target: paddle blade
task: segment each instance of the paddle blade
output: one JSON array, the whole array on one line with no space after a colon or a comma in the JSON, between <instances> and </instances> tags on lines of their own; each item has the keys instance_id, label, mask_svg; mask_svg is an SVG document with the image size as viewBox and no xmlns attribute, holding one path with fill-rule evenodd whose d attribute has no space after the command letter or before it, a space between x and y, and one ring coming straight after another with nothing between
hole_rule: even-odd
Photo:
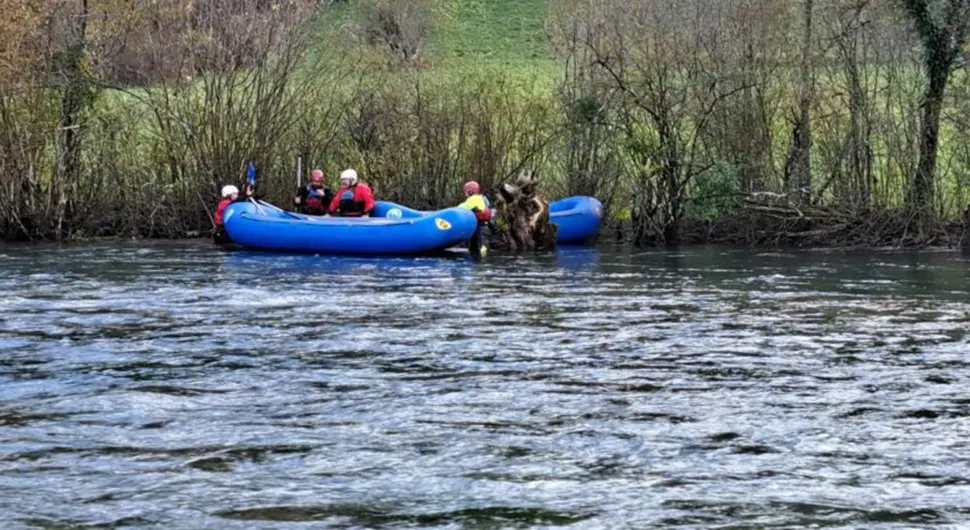
<instances>
[{"instance_id":1,"label":"paddle blade","mask_svg":"<svg viewBox=\"0 0 970 530\"><path fill-rule=\"evenodd\" d=\"M250 162L248 169L248 181L249 185L255 187L256 181L256 169L253 163Z\"/></svg>"}]
</instances>

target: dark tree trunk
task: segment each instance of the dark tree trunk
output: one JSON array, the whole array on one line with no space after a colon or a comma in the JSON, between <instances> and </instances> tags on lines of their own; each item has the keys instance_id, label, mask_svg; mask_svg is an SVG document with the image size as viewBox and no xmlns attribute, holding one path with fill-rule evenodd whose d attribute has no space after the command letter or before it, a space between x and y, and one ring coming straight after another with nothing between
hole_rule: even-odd
<instances>
[{"instance_id":1,"label":"dark tree trunk","mask_svg":"<svg viewBox=\"0 0 970 530\"><path fill-rule=\"evenodd\" d=\"M859 65L865 63L865 57L860 58L860 35L859 12L862 8L861 4L856 10L845 40L839 44L844 62L845 72L849 85L849 111L850 115L849 138L849 178L842 190L845 195L842 200L854 208L867 212L871 206L872 185L872 156L870 146L871 128L867 111L867 98L862 82L862 72Z\"/></svg>"},{"instance_id":2,"label":"dark tree trunk","mask_svg":"<svg viewBox=\"0 0 970 530\"><path fill-rule=\"evenodd\" d=\"M850 75L850 136L851 148L850 161L852 176L855 183L853 193L855 206L865 210L869 209L871 200L872 159L869 143L869 127L865 122L865 96L860 81L857 65L853 62Z\"/></svg>"},{"instance_id":3,"label":"dark tree trunk","mask_svg":"<svg viewBox=\"0 0 970 530\"><path fill-rule=\"evenodd\" d=\"M86 33L89 10L88 0L80 0L81 8L72 42L65 51L61 74L64 81L61 98L61 113L59 121L61 150L58 163L58 173L51 188L52 198L55 203L54 228L55 237L59 238L64 235L62 231L72 192L72 188L77 181L80 168L81 151L80 116L88 102L88 89L85 77L86 53Z\"/></svg>"},{"instance_id":4,"label":"dark tree trunk","mask_svg":"<svg viewBox=\"0 0 970 530\"><path fill-rule=\"evenodd\" d=\"M931 63L929 73L929 82L924 96L919 150L920 154L918 167L912 183L910 210L916 215L921 226L933 218L934 200L935 174L939 140L939 129L944 95L949 73L949 65L943 66L939 63Z\"/></svg>"},{"instance_id":5,"label":"dark tree trunk","mask_svg":"<svg viewBox=\"0 0 970 530\"><path fill-rule=\"evenodd\" d=\"M786 177L789 189L797 203L808 203L811 198L811 118L813 74L813 65L811 49L813 9L813 0L804 0L803 11L804 32L802 44L798 109L794 124L791 150L786 161Z\"/></svg>"},{"instance_id":6,"label":"dark tree trunk","mask_svg":"<svg viewBox=\"0 0 970 530\"><path fill-rule=\"evenodd\" d=\"M919 162L910 187L907 206L922 236L922 232L935 217L935 201L934 192L940 121L946 87L955 61L967 43L970 30L970 18L966 15L970 6L970 0L900 0L923 44L924 62L927 78L927 87L923 95Z\"/></svg>"}]
</instances>

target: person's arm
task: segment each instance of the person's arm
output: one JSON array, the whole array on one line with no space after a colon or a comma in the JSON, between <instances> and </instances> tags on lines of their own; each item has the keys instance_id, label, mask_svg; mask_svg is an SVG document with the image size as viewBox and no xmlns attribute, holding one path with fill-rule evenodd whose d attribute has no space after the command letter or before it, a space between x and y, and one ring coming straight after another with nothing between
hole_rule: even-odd
<instances>
[{"instance_id":1,"label":"person's arm","mask_svg":"<svg viewBox=\"0 0 970 530\"><path fill-rule=\"evenodd\" d=\"M295 205L300 206L304 203L308 194L306 187L299 187L297 190L296 196L294 197L293 202Z\"/></svg>"},{"instance_id":2,"label":"person's arm","mask_svg":"<svg viewBox=\"0 0 970 530\"><path fill-rule=\"evenodd\" d=\"M224 213L226 209L230 203L230 201L224 200L217 205L217 207L214 218L214 223L217 229L223 228L224 222Z\"/></svg>"},{"instance_id":3,"label":"person's arm","mask_svg":"<svg viewBox=\"0 0 970 530\"><path fill-rule=\"evenodd\" d=\"M458 206L467 208L473 211L481 211L486 209L484 201L481 196L474 195L469 197L461 204Z\"/></svg>"},{"instance_id":4,"label":"person's arm","mask_svg":"<svg viewBox=\"0 0 970 530\"><path fill-rule=\"evenodd\" d=\"M337 213L339 205L340 192L338 192L333 198L330 203L329 210L330 213L333 214Z\"/></svg>"},{"instance_id":5,"label":"person's arm","mask_svg":"<svg viewBox=\"0 0 970 530\"><path fill-rule=\"evenodd\" d=\"M365 185L361 191L363 196L364 205L364 214L369 216L376 206L372 191L371 191L370 187Z\"/></svg>"},{"instance_id":6,"label":"person's arm","mask_svg":"<svg viewBox=\"0 0 970 530\"><path fill-rule=\"evenodd\" d=\"M244 188L243 193L239 194L234 202L244 202L250 199L257 199L255 188L248 184Z\"/></svg>"},{"instance_id":7,"label":"person's arm","mask_svg":"<svg viewBox=\"0 0 970 530\"><path fill-rule=\"evenodd\" d=\"M336 197L332 189L327 186L324 186L323 191L323 198L322 203L327 206L327 210L322 214L325 215L332 213L330 210L330 205L332 205L335 198Z\"/></svg>"}]
</instances>

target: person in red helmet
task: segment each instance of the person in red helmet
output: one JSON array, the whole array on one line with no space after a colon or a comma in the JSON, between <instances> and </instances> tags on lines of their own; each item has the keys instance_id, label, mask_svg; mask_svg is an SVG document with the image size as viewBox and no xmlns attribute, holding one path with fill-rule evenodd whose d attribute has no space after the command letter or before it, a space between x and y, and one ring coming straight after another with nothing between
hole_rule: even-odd
<instances>
[{"instance_id":1,"label":"person in red helmet","mask_svg":"<svg viewBox=\"0 0 970 530\"><path fill-rule=\"evenodd\" d=\"M359 182L358 173L353 169L346 169L340 174L341 187L328 208L332 215L344 217L365 217L370 215L375 206L375 201L370 187L363 183Z\"/></svg>"},{"instance_id":2,"label":"person in red helmet","mask_svg":"<svg viewBox=\"0 0 970 530\"><path fill-rule=\"evenodd\" d=\"M476 231L468 243L470 252L475 256L484 256L487 252L487 246L485 242L485 229L492 219L492 210L488 200L481 192L481 187L476 181L470 181L464 184L463 189L466 199L460 206L472 210L475 214L478 221L478 226Z\"/></svg>"},{"instance_id":3,"label":"person in red helmet","mask_svg":"<svg viewBox=\"0 0 970 530\"><path fill-rule=\"evenodd\" d=\"M294 204L297 210L305 214L322 216L327 214L328 208L334 197L332 190L326 186L324 178L324 172L318 168L311 171L309 182L305 187L298 189L296 197L294 197Z\"/></svg>"}]
</instances>

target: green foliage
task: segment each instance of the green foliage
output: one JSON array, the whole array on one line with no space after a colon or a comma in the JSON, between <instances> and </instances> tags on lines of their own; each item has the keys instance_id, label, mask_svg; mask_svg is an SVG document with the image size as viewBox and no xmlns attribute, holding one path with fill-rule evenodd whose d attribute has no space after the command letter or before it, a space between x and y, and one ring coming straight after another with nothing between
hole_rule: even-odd
<instances>
[{"instance_id":1,"label":"green foliage","mask_svg":"<svg viewBox=\"0 0 970 530\"><path fill-rule=\"evenodd\" d=\"M581 127L599 124L603 123L607 118L607 114L608 108L601 98L593 94L585 94L567 103L566 114L567 121L574 126Z\"/></svg>"},{"instance_id":2,"label":"green foliage","mask_svg":"<svg viewBox=\"0 0 970 530\"><path fill-rule=\"evenodd\" d=\"M713 167L698 174L693 180L690 198L687 207L687 214L688 218L708 221L729 218L737 214L741 206L740 174L737 168L725 162L720 162Z\"/></svg>"}]
</instances>

